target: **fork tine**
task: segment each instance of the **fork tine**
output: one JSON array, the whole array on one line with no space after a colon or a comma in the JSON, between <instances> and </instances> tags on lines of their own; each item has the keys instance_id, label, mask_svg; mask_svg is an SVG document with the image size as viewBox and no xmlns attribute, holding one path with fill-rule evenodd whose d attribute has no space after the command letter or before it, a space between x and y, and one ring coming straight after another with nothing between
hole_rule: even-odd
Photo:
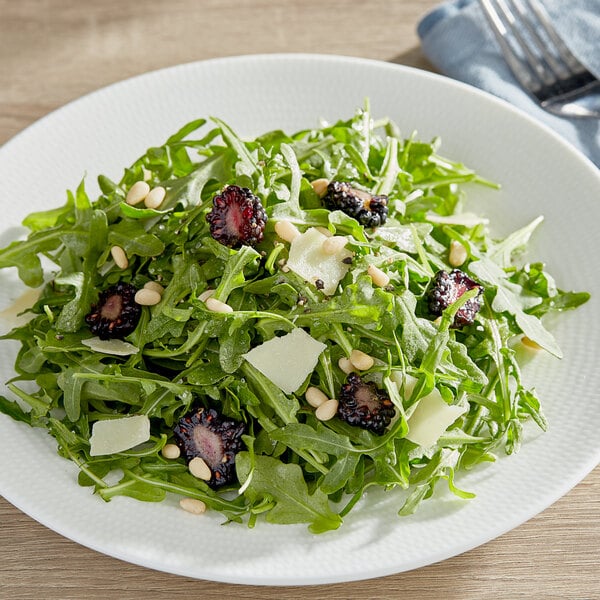
<instances>
[{"instance_id":1,"label":"fork tine","mask_svg":"<svg viewBox=\"0 0 600 600\"><path fill-rule=\"evenodd\" d=\"M529 5L537 17L545 32L548 36L553 44L560 58L574 74L588 71L571 52L562 39L557 33L543 4L537 0L528 0Z\"/></svg>"},{"instance_id":2,"label":"fork tine","mask_svg":"<svg viewBox=\"0 0 600 600\"><path fill-rule=\"evenodd\" d=\"M556 82L556 78L555 74L549 71L544 63L532 51L528 42L523 36L519 28L519 25L514 14L508 4L503 0L496 0L502 14L508 25L514 40L518 47L522 52L530 68L544 85L552 85Z\"/></svg>"},{"instance_id":3,"label":"fork tine","mask_svg":"<svg viewBox=\"0 0 600 600\"><path fill-rule=\"evenodd\" d=\"M527 68L520 58L515 52L507 40L508 35L508 31L497 10L490 0L480 0L480 3L488 20L506 61L514 76L525 89L530 90L540 87L540 83L539 79L534 72Z\"/></svg>"},{"instance_id":4,"label":"fork tine","mask_svg":"<svg viewBox=\"0 0 600 600\"><path fill-rule=\"evenodd\" d=\"M567 66L561 62L555 58L554 54L549 50L547 45L540 35L536 26L532 21L530 13L526 10L522 0L512 0L512 4L515 8L535 47L550 69L553 75L557 79L566 79L570 74ZM545 30L547 28L541 20L539 24L543 25ZM553 38L548 34L549 37Z\"/></svg>"}]
</instances>

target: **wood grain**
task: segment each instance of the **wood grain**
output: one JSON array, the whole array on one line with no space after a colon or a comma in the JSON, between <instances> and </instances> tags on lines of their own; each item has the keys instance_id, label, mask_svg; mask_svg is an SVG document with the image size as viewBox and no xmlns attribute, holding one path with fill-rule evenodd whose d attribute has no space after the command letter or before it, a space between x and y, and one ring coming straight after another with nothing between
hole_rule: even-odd
<instances>
[{"instance_id":1,"label":"wood grain","mask_svg":"<svg viewBox=\"0 0 600 600\"><path fill-rule=\"evenodd\" d=\"M415 24L438 0L295 0L273 2L269 0L144 0L100 0L93 3L74 0L0 0L0 144L57 107L107 84L157 68L219 56L279 52L311 52L340 54L386 60L423 68L432 68L419 50ZM281 588L234 586L174 576L131 565L86 549L52 532L0 499L0 600L140 599L183 598L385 599L402 597L447 600L539 598L548 599L600 599L600 468L596 469L576 488L536 518L497 539L460 556L426 568L369 581L324 586Z\"/></svg>"}]
</instances>

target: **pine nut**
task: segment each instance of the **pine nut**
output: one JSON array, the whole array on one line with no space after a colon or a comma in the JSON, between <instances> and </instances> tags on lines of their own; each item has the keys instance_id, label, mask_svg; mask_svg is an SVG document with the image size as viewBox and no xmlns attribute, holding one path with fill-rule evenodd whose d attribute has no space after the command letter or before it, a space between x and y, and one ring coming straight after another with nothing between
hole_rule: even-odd
<instances>
[{"instance_id":1,"label":"pine nut","mask_svg":"<svg viewBox=\"0 0 600 600\"><path fill-rule=\"evenodd\" d=\"M229 305L210 296L205 302L206 308L212 312L223 313L228 313L233 312L233 308Z\"/></svg>"},{"instance_id":2,"label":"pine nut","mask_svg":"<svg viewBox=\"0 0 600 600\"><path fill-rule=\"evenodd\" d=\"M322 245L322 249L325 254L330 255L334 255L341 251L346 245L348 241L346 237L338 236L330 237L323 241Z\"/></svg>"},{"instance_id":3,"label":"pine nut","mask_svg":"<svg viewBox=\"0 0 600 600\"><path fill-rule=\"evenodd\" d=\"M536 342L532 340L528 337L524 335L521 339L521 341L524 345L528 347L536 350L540 350L541 346Z\"/></svg>"},{"instance_id":4,"label":"pine nut","mask_svg":"<svg viewBox=\"0 0 600 600\"><path fill-rule=\"evenodd\" d=\"M143 285L144 289L147 289L155 291L162 295L164 292L164 287L159 283L155 281L149 281Z\"/></svg>"},{"instance_id":5,"label":"pine nut","mask_svg":"<svg viewBox=\"0 0 600 600\"><path fill-rule=\"evenodd\" d=\"M329 182L326 178L319 178L321 179L314 180L311 184L316 194L321 198L325 196Z\"/></svg>"},{"instance_id":6,"label":"pine nut","mask_svg":"<svg viewBox=\"0 0 600 600\"><path fill-rule=\"evenodd\" d=\"M198 515L206 512L207 508L205 503L200 500L193 498L182 498L179 503L181 508L187 512Z\"/></svg>"},{"instance_id":7,"label":"pine nut","mask_svg":"<svg viewBox=\"0 0 600 600\"><path fill-rule=\"evenodd\" d=\"M390 279L388 275L380 269L374 265L369 265L367 272L371 279L374 285L380 287L384 287L388 285L390 281Z\"/></svg>"},{"instance_id":8,"label":"pine nut","mask_svg":"<svg viewBox=\"0 0 600 600\"><path fill-rule=\"evenodd\" d=\"M129 262L126 254L124 250L119 246L112 246L110 250L111 255L116 265L121 269L125 269L129 266Z\"/></svg>"},{"instance_id":9,"label":"pine nut","mask_svg":"<svg viewBox=\"0 0 600 600\"><path fill-rule=\"evenodd\" d=\"M205 481L209 481L212 477L212 472L210 468L203 458L199 457L195 457L189 462L188 467L189 470L192 475L197 478Z\"/></svg>"},{"instance_id":10,"label":"pine nut","mask_svg":"<svg viewBox=\"0 0 600 600\"><path fill-rule=\"evenodd\" d=\"M152 177L152 172L149 170L143 167L142 168L143 180L145 181L149 181Z\"/></svg>"},{"instance_id":11,"label":"pine nut","mask_svg":"<svg viewBox=\"0 0 600 600\"><path fill-rule=\"evenodd\" d=\"M345 357L343 357L339 359L338 364L339 368L346 374L350 374L354 371L354 367L349 359Z\"/></svg>"},{"instance_id":12,"label":"pine nut","mask_svg":"<svg viewBox=\"0 0 600 600\"><path fill-rule=\"evenodd\" d=\"M130 205L134 205L138 204L144 200L150 191L150 185L145 181L138 181L133 184L126 196L126 203Z\"/></svg>"},{"instance_id":13,"label":"pine nut","mask_svg":"<svg viewBox=\"0 0 600 600\"><path fill-rule=\"evenodd\" d=\"M172 460L179 458L181 453L179 447L175 444L169 443L162 448L161 452L164 458Z\"/></svg>"},{"instance_id":14,"label":"pine nut","mask_svg":"<svg viewBox=\"0 0 600 600\"><path fill-rule=\"evenodd\" d=\"M466 260L468 256L467 249L459 241L453 240L450 244L448 260L449 264L454 267L458 267L462 265Z\"/></svg>"},{"instance_id":15,"label":"pine nut","mask_svg":"<svg viewBox=\"0 0 600 600\"><path fill-rule=\"evenodd\" d=\"M356 369L361 370L368 370L373 366L374 362L374 358L367 354L357 349L353 349L351 353L349 359L351 363Z\"/></svg>"},{"instance_id":16,"label":"pine nut","mask_svg":"<svg viewBox=\"0 0 600 600\"><path fill-rule=\"evenodd\" d=\"M318 388L314 387L309 387L306 391L305 396L306 400L311 407L317 408L330 399Z\"/></svg>"},{"instance_id":17,"label":"pine nut","mask_svg":"<svg viewBox=\"0 0 600 600\"><path fill-rule=\"evenodd\" d=\"M328 228L321 226L319 226L315 228L318 231L328 238L333 236L333 234Z\"/></svg>"},{"instance_id":18,"label":"pine nut","mask_svg":"<svg viewBox=\"0 0 600 600\"><path fill-rule=\"evenodd\" d=\"M162 203L165 197L166 193L165 187L160 186L151 189L147 196L145 197L144 202L145 206L150 209L158 209Z\"/></svg>"},{"instance_id":19,"label":"pine nut","mask_svg":"<svg viewBox=\"0 0 600 600\"><path fill-rule=\"evenodd\" d=\"M334 417L337 412L339 403L337 399L329 399L318 407L315 411L315 415L319 420L323 421L327 421Z\"/></svg>"},{"instance_id":20,"label":"pine nut","mask_svg":"<svg viewBox=\"0 0 600 600\"><path fill-rule=\"evenodd\" d=\"M161 295L157 291L145 288L142 288L136 292L134 299L136 303L145 306L152 306L158 304L161 300Z\"/></svg>"},{"instance_id":21,"label":"pine nut","mask_svg":"<svg viewBox=\"0 0 600 600\"><path fill-rule=\"evenodd\" d=\"M301 235L298 229L290 221L282 220L275 223L275 231L278 236L285 241L291 243L295 239Z\"/></svg>"},{"instance_id":22,"label":"pine nut","mask_svg":"<svg viewBox=\"0 0 600 600\"><path fill-rule=\"evenodd\" d=\"M208 288L210 289L207 289L199 295L199 300L205 303L207 299L211 297L215 294L216 290L212 289Z\"/></svg>"}]
</instances>

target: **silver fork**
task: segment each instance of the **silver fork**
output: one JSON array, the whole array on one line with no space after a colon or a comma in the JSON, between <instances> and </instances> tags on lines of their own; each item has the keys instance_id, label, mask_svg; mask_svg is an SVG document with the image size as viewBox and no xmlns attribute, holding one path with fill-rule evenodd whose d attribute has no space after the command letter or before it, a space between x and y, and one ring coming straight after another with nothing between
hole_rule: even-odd
<instances>
[{"instance_id":1,"label":"silver fork","mask_svg":"<svg viewBox=\"0 0 600 600\"><path fill-rule=\"evenodd\" d=\"M537 100L541 107L550 112L564 117L600 118L600 110L574 103L576 100L600 90L600 82L570 51L555 30L543 5L537 0L479 0L503 53L505 60L521 86Z\"/></svg>"}]
</instances>

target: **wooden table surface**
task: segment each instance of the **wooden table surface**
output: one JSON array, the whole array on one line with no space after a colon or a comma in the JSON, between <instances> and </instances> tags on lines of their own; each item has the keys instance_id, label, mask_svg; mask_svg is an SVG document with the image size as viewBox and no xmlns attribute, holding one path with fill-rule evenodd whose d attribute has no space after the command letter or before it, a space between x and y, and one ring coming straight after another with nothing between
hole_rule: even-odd
<instances>
[{"instance_id":1,"label":"wooden table surface","mask_svg":"<svg viewBox=\"0 0 600 600\"><path fill-rule=\"evenodd\" d=\"M319 52L366 57L432 69L420 51L415 30L416 22L438 0L292 0L275 2L268 0L98 0L91 2L72 0L0 0L0 144L49 112L89 91L143 72L180 63L228 55L279 52ZM495 540L455 558L414 571L368 581L322 586L278 588L225 585L161 573L126 563L80 546L41 526L0 497L0 599L13 600L38 598L63 600L72 599L245 598L382 599L386 598L447 599L600 599L600 468L596 468L580 485L536 518Z\"/></svg>"}]
</instances>

